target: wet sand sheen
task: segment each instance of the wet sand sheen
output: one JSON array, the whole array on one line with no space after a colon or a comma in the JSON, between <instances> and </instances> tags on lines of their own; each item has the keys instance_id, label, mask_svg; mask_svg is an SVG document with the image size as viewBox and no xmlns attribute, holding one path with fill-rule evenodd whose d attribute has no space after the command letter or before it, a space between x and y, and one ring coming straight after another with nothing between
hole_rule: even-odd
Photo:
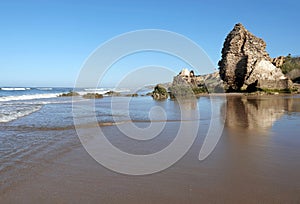
<instances>
[{"instance_id":1,"label":"wet sand sheen","mask_svg":"<svg viewBox=\"0 0 300 204\"><path fill-rule=\"evenodd\" d=\"M214 202L221 203L255 203L259 202L268 203L296 203L300 201L300 186L298 182L300 165L295 161L299 161L298 150L292 148L282 147L271 149L262 145L267 138L263 135L253 135L248 131L242 139L239 133L234 134L224 131L221 140L212 155L206 160L201 162L196 159L202 142L201 138L196 141L194 146L185 157L172 167L158 174L137 177L118 174L106 169L93 160L81 146L74 146L71 150L57 155L55 159L40 161L48 163L43 167L37 168L34 174L27 176L26 180L11 188L6 193L1 195L1 202L16 202L71 203L75 202L112 203L195 203L203 202L208 203ZM290 160L282 162L277 161L278 156L284 156L289 153ZM105 132L116 132L115 127L105 127ZM174 123L167 128L173 128L179 124ZM250 141L245 137L253 137ZM278 152L273 155L273 151ZM283 164L278 166L278 162Z\"/></svg>"},{"instance_id":2,"label":"wet sand sheen","mask_svg":"<svg viewBox=\"0 0 300 204\"><path fill-rule=\"evenodd\" d=\"M92 123L82 124L76 125L76 128L82 129L86 129L98 127L111 126L124 125L122 124L132 123L136 124L141 123L165 123L185 121L187 122L192 121L196 121L194 120L147 120L123 120L125 121L111 122L104 122ZM2 129L2 130L9 131L60 131L76 129L74 125L68 125L70 126L66 126L58 127L60 126L54 127L41 127L21 126L7 126L3 128Z\"/></svg>"}]
</instances>

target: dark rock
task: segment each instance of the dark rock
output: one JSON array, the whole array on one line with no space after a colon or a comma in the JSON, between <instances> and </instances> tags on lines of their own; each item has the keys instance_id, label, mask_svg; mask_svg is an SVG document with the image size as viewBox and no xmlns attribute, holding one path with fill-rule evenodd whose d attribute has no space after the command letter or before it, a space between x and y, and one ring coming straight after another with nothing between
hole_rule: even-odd
<instances>
[{"instance_id":1,"label":"dark rock","mask_svg":"<svg viewBox=\"0 0 300 204\"><path fill-rule=\"evenodd\" d=\"M68 97L79 96L80 94L76 92L71 91L67 93L64 93L58 96L59 97Z\"/></svg>"},{"instance_id":2,"label":"dark rock","mask_svg":"<svg viewBox=\"0 0 300 204\"><path fill-rule=\"evenodd\" d=\"M127 97L138 97L138 94L136 93L132 94L128 94L124 95Z\"/></svg>"},{"instance_id":3,"label":"dark rock","mask_svg":"<svg viewBox=\"0 0 300 204\"><path fill-rule=\"evenodd\" d=\"M96 99L103 98L103 95L98 93L88 93L82 96L82 97L86 99Z\"/></svg>"},{"instance_id":4,"label":"dark rock","mask_svg":"<svg viewBox=\"0 0 300 204\"><path fill-rule=\"evenodd\" d=\"M165 89L162 85L158 84L159 85L156 85L153 92L152 91L152 95L153 99L158 100L164 100L168 98L168 93L166 89L166 87Z\"/></svg>"},{"instance_id":5,"label":"dark rock","mask_svg":"<svg viewBox=\"0 0 300 204\"><path fill-rule=\"evenodd\" d=\"M121 96L121 93L113 91L109 91L105 93L105 95L112 96Z\"/></svg>"}]
</instances>

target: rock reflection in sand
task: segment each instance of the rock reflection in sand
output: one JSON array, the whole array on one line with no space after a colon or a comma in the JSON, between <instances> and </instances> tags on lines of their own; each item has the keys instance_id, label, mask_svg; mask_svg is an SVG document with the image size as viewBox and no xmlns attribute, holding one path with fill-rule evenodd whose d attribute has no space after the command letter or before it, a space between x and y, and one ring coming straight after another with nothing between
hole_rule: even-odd
<instances>
[{"instance_id":1,"label":"rock reflection in sand","mask_svg":"<svg viewBox=\"0 0 300 204\"><path fill-rule=\"evenodd\" d=\"M294 101L299 99L291 97L277 96L232 96L227 98L227 107L226 121L225 126L231 129L240 129L262 131L267 131L273 126L274 122L281 118L286 112L298 112L297 107L294 103Z\"/></svg>"}]
</instances>

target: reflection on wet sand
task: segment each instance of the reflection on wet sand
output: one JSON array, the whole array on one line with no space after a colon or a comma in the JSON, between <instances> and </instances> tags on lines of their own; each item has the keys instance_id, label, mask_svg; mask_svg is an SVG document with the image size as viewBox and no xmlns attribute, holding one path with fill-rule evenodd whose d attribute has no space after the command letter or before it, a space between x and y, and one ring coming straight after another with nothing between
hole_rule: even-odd
<instances>
[{"instance_id":1,"label":"reflection on wet sand","mask_svg":"<svg viewBox=\"0 0 300 204\"><path fill-rule=\"evenodd\" d=\"M241 96L233 96L231 97L227 97L227 107L226 121L225 126L231 129L240 129L262 131L267 131L273 126L274 122L281 118L286 112L299 112L297 104L299 104L299 98L278 96Z\"/></svg>"},{"instance_id":2,"label":"reflection on wet sand","mask_svg":"<svg viewBox=\"0 0 300 204\"><path fill-rule=\"evenodd\" d=\"M149 107L160 106L165 109L169 117L164 130L159 136L148 141L133 140L120 131L117 126L108 124L101 127L107 138L118 148L128 153L143 155L152 154L160 151L171 143L176 135L181 123L181 109L189 120L198 108L201 114L198 136L188 153L174 165L164 171L151 175L134 177L115 173L105 168L90 157L81 144L75 131L70 124L63 129L55 124L49 127L41 126L34 126L35 123L21 123L22 126L10 124L1 127L0 136L0 151L1 155L0 178L0 203L130 203L252 203L300 203L300 185L299 181L300 163L300 142L299 137L300 113L300 95L247 97L241 96L227 96L227 101L221 97L202 97L196 102L187 100L179 109L179 103L171 101L155 102L145 100L141 103L135 102L133 112L139 114L144 114L139 110L150 110ZM209 139L214 137L207 137L207 130L211 119L214 132L220 127L227 114L225 127L214 151L203 161L198 160L199 150L203 143L204 137ZM166 122L158 118L148 118L138 117L133 122L146 127L152 122ZM86 138L95 136L88 131L96 124L83 124L82 128L87 131ZM42 121L48 117L37 118Z\"/></svg>"}]
</instances>

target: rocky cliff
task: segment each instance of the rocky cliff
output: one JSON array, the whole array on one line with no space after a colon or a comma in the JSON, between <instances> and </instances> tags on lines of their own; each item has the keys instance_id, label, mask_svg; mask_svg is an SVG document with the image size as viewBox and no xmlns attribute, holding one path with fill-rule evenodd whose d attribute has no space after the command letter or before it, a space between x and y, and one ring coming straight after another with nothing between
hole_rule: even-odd
<instances>
[{"instance_id":1,"label":"rocky cliff","mask_svg":"<svg viewBox=\"0 0 300 204\"><path fill-rule=\"evenodd\" d=\"M219 62L219 73L221 78L225 84L225 89L228 91L242 91L240 90L254 91L258 89L288 89L292 84L284 75L281 70L272 64L272 60L269 56L265 49L267 44L262 39L257 37L252 34L241 24L236 24L232 31L228 35L225 40L222 51L222 58Z\"/></svg>"}]
</instances>

